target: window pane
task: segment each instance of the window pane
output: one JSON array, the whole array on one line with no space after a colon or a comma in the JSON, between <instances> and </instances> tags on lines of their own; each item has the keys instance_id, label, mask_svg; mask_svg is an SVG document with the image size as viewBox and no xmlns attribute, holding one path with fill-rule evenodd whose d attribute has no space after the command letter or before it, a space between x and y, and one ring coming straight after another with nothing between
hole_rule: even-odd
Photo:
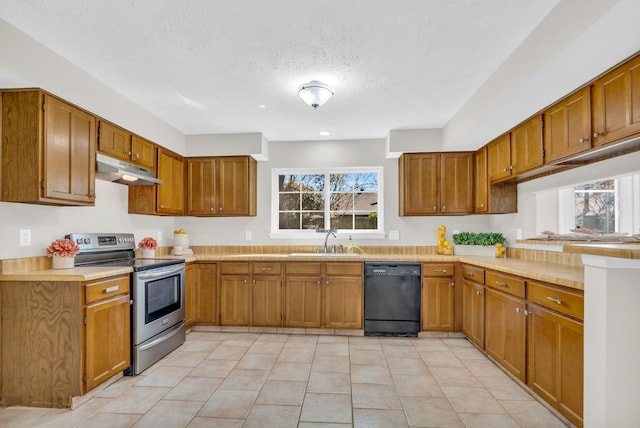
<instances>
[{"instance_id":1,"label":"window pane","mask_svg":"<svg viewBox=\"0 0 640 428\"><path fill-rule=\"evenodd\" d=\"M322 193L324 190L324 183L325 179L324 175L320 174L315 174L311 175L303 175L301 178L301 190L305 192L318 192Z\"/></svg>"},{"instance_id":2,"label":"window pane","mask_svg":"<svg viewBox=\"0 0 640 428\"><path fill-rule=\"evenodd\" d=\"M378 173L359 173L354 175L354 190L362 192L366 191L371 192L378 192Z\"/></svg>"},{"instance_id":3,"label":"window pane","mask_svg":"<svg viewBox=\"0 0 640 428\"><path fill-rule=\"evenodd\" d=\"M302 214L302 229L325 229L324 223L324 212L306 212Z\"/></svg>"},{"instance_id":4,"label":"window pane","mask_svg":"<svg viewBox=\"0 0 640 428\"><path fill-rule=\"evenodd\" d=\"M315 210L320 210L320 211L324 210L324 195L321 193L302 193L302 210L306 211Z\"/></svg>"},{"instance_id":5,"label":"window pane","mask_svg":"<svg viewBox=\"0 0 640 428\"><path fill-rule=\"evenodd\" d=\"M354 174L330 174L330 189L332 192L337 191L353 191L353 184Z\"/></svg>"},{"instance_id":6,"label":"window pane","mask_svg":"<svg viewBox=\"0 0 640 428\"><path fill-rule=\"evenodd\" d=\"M296 211L300 209L300 194L298 193L290 194L292 193L281 193L279 196L279 211L291 211L296 210Z\"/></svg>"},{"instance_id":7,"label":"window pane","mask_svg":"<svg viewBox=\"0 0 640 428\"><path fill-rule=\"evenodd\" d=\"M354 229L358 230L359 229L377 229L378 225L377 218L377 211L373 211L369 213L355 213L355 225Z\"/></svg>"},{"instance_id":8,"label":"window pane","mask_svg":"<svg viewBox=\"0 0 640 428\"><path fill-rule=\"evenodd\" d=\"M285 229L291 230L292 229L300 229L300 213L292 212L281 213L279 215L279 228L284 230Z\"/></svg>"},{"instance_id":9,"label":"window pane","mask_svg":"<svg viewBox=\"0 0 640 428\"><path fill-rule=\"evenodd\" d=\"M331 211L353 211L353 193L332 193L330 197L331 198L330 207Z\"/></svg>"},{"instance_id":10,"label":"window pane","mask_svg":"<svg viewBox=\"0 0 640 428\"><path fill-rule=\"evenodd\" d=\"M615 180L607 180L575 186L574 190L575 214L575 223L576 227L584 227L600 233L614 233L616 230L616 205Z\"/></svg>"},{"instance_id":11,"label":"window pane","mask_svg":"<svg viewBox=\"0 0 640 428\"><path fill-rule=\"evenodd\" d=\"M279 175L279 192L288 191L300 191L300 176L296 175Z\"/></svg>"}]
</instances>

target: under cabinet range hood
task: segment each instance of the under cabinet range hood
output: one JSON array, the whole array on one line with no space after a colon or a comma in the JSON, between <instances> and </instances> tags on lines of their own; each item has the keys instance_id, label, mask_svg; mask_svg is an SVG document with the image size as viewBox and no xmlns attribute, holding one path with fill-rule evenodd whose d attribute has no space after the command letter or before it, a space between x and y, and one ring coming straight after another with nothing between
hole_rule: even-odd
<instances>
[{"instance_id":1,"label":"under cabinet range hood","mask_svg":"<svg viewBox=\"0 0 640 428\"><path fill-rule=\"evenodd\" d=\"M155 178L153 171L130 163L97 153L96 156L96 172L95 177L102 180L114 182L126 185L153 185L162 184L162 180Z\"/></svg>"}]
</instances>

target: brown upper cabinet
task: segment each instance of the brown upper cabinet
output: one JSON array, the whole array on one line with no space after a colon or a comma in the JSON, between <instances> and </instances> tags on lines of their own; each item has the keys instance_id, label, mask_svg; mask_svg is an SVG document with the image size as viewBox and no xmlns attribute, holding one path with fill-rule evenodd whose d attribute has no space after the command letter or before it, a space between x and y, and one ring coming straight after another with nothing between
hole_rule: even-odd
<instances>
[{"instance_id":1,"label":"brown upper cabinet","mask_svg":"<svg viewBox=\"0 0 640 428\"><path fill-rule=\"evenodd\" d=\"M489 174L489 182L493 183L511 178L531 170L542 165L543 159L542 119L540 115L536 115L518 126L510 132L499 137L488 144Z\"/></svg>"},{"instance_id":2,"label":"brown upper cabinet","mask_svg":"<svg viewBox=\"0 0 640 428\"><path fill-rule=\"evenodd\" d=\"M227 156L223 157L187 158L187 215L200 216L256 216L257 194L256 190L257 182L257 162L251 156Z\"/></svg>"},{"instance_id":3,"label":"brown upper cabinet","mask_svg":"<svg viewBox=\"0 0 640 428\"><path fill-rule=\"evenodd\" d=\"M639 55L596 80L592 86L592 110L593 140L594 146L599 146L627 137L640 131L640 57Z\"/></svg>"},{"instance_id":4,"label":"brown upper cabinet","mask_svg":"<svg viewBox=\"0 0 640 428\"><path fill-rule=\"evenodd\" d=\"M105 121L101 120L98 127L98 151L107 155L130 162L149 169L155 169L155 144L124 129Z\"/></svg>"},{"instance_id":5,"label":"brown upper cabinet","mask_svg":"<svg viewBox=\"0 0 640 428\"><path fill-rule=\"evenodd\" d=\"M518 126L511 131L511 143L510 152L512 169L511 170L512 175L516 176L543 165L543 140L542 115L536 115Z\"/></svg>"},{"instance_id":6,"label":"brown upper cabinet","mask_svg":"<svg viewBox=\"0 0 640 428\"><path fill-rule=\"evenodd\" d=\"M184 161L183 157L158 145L156 159L156 165L157 177L163 181L163 184L152 186L129 186L129 213L136 214L174 215L179 216L184 214Z\"/></svg>"},{"instance_id":7,"label":"brown upper cabinet","mask_svg":"<svg viewBox=\"0 0 640 428\"><path fill-rule=\"evenodd\" d=\"M403 154L399 160L400 184L400 216L423 215L470 214L473 210L473 152L451 152L449 153L415 153Z\"/></svg>"},{"instance_id":8,"label":"brown upper cabinet","mask_svg":"<svg viewBox=\"0 0 640 428\"><path fill-rule=\"evenodd\" d=\"M505 213L512 213L517 212L517 183L508 181L494 184L489 184L488 171L488 147L485 146L476 151L474 158L475 162L474 201L474 213L482 214Z\"/></svg>"},{"instance_id":9,"label":"brown upper cabinet","mask_svg":"<svg viewBox=\"0 0 640 428\"><path fill-rule=\"evenodd\" d=\"M591 148L591 108L590 87L585 87L545 110L544 115L544 133L545 163L552 163L583 152Z\"/></svg>"},{"instance_id":10,"label":"brown upper cabinet","mask_svg":"<svg viewBox=\"0 0 640 428\"><path fill-rule=\"evenodd\" d=\"M95 179L96 120L95 116L41 90L12 90L2 92L2 200L8 202L20 202L57 205L93 205L95 197Z\"/></svg>"}]
</instances>

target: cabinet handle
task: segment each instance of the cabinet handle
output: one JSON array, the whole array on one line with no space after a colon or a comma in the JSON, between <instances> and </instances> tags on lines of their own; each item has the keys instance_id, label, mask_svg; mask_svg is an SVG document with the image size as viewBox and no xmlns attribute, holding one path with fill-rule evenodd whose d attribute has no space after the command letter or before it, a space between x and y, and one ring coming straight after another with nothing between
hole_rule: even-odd
<instances>
[{"instance_id":1,"label":"cabinet handle","mask_svg":"<svg viewBox=\"0 0 640 428\"><path fill-rule=\"evenodd\" d=\"M505 282L499 281L495 281L495 284L503 287L507 287L507 284Z\"/></svg>"},{"instance_id":2,"label":"cabinet handle","mask_svg":"<svg viewBox=\"0 0 640 428\"><path fill-rule=\"evenodd\" d=\"M119 290L119 286L115 285L117 286L108 287L104 289L104 293L109 293L114 292Z\"/></svg>"},{"instance_id":3,"label":"cabinet handle","mask_svg":"<svg viewBox=\"0 0 640 428\"><path fill-rule=\"evenodd\" d=\"M264 271L270 271L273 269L270 267L262 267L261 270Z\"/></svg>"},{"instance_id":4,"label":"cabinet handle","mask_svg":"<svg viewBox=\"0 0 640 428\"><path fill-rule=\"evenodd\" d=\"M558 299L548 296L546 299L556 303L556 304L560 304L559 305L563 303L564 302L560 299Z\"/></svg>"},{"instance_id":5,"label":"cabinet handle","mask_svg":"<svg viewBox=\"0 0 640 428\"><path fill-rule=\"evenodd\" d=\"M580 138L579 141L581 143L583 143L589 140L588 138Z\"/></svg>"},{"instance_id":6,"label":"cabinet handle","mask_svg":"<svg viewBox=\"0 0 640 428\"><path fill-rule=\"evenodd\" d=\"M448 271L445 269L434 269L434 272L438 272L445 273Z\"/></svg>"},{"instance_id":7,"label":"cabinet handle","mask_svg":"<svg viewBox=\"0 0 640 428\"><path fill-rule=\"evenodd\" d=\"M597 138L601 136L602 136L606 135L602 132L597 132L597 131L593 133L593 137Z\"/></svg>"},{"instance_id":8,"label":"cabinet handle","mask_svg":"<svg viewBox=\"0 0 640 428\"><path fill-rule=\"evenodd\" d=\"M472 277L476 275L472 272L467 272L467 276L471 276Z\"/></svg>"}]
</instances>

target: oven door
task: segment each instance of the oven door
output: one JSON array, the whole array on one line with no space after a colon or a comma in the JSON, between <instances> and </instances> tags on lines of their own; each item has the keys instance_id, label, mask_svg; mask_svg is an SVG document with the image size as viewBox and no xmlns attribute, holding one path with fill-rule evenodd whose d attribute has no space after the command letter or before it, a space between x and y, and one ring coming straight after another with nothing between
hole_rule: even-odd
<instances>
[{"instance_id":1,"label":"oven door","mask_svg":"<svg viewBox=\"0 0 640 428\"><path fill-rule=\"evenodd\" d=\"M135 346L159 334L185 320L185 264L179 264L165 267L137 272L133 274L133 324L132 340Z\"/></svg>"}]
</instances>

